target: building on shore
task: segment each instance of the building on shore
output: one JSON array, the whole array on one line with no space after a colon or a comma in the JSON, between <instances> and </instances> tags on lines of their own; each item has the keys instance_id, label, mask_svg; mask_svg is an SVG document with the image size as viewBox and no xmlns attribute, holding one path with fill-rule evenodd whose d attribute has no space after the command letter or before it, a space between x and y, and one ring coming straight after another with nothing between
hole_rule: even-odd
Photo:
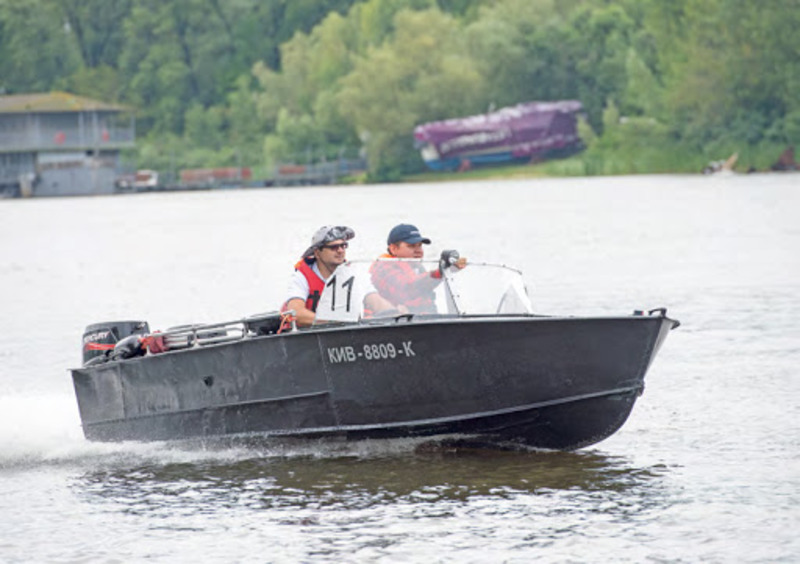
<instances>
[{"instance_id":1,"label":"building on shore","mask_svg":"<svg viewBox=\"0 0 800 564\"><path fill-rule=\"evenodd\" d=\"M106 103L62 92L0 96L0 196L56 196L110 194L115 192L115 180L121 171L120 151L135 146L135 118L132 110L124 106Z\"/></svg>"}]
</instances>

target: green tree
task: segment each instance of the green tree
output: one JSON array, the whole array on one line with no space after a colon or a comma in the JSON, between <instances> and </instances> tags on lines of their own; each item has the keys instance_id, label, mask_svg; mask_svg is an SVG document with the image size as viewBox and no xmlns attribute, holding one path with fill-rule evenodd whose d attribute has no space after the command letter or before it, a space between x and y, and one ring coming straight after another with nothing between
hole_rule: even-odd
<instances>
[{"instance_id":1,"label":"green tree","mask_svg":"<svg viewBox=\"0 0 800 564\"><path fill-rule=\"evenodd\" d=\"M663 106L664 90L651 70L632 46L628 52L625 65L626 85L623 95L624 105L627 112L636 115L644 115L656 118L663 117Z\"/></svg>"},{"instance_id":2,"label":"green tree","mask_svg":"<svg viewBox=\"0 0 800 564\"><path fill-rule=\"evenodd\" d=\"M341 113L353 123L367 149L372 178L383 180L395 178L402 172L420 166L420 159L413 149L411 134L415 124L449 115L462 115L482 106L484 84L468 54L456 20L436 9L419 12L407 10L398 13L394 20L395 34L380 47L370 49L365 57L358 60L353 71L342 80L342 88L338 95Z\"/></svg>"},{"instance_id":3,"label":"green tree","mask_svg":"<svg viewBox=\"0 0 800 564\"><path fill-rule=\"evenodd\" d=\"M237 79L235 89L229 93L227 101L229 132L228 142L233 148L240 162L245 165L255 165L262 162L262 152L261 147L267 127L263 120L258 116L256 101L256 95L250 75L242 75Z\"/></svg>"},{"instance_id":4,"label":"green tree","mask_svg":"<svg viewBox=\"0 0 800 564\"><path fill-rule=\"evenodd\" d=\"M576 96L583 104L587 111L590 122L596 130L602 126L598 120L607 99L619 99L627 83L626 64L634 23L617 3L603 6L589 5L580 7L570 19L570 24L574 30L572 37L572 48L576 58L576 71L579 75Z\"/></svg>"},{"instance_id":5,"label":"green tree","mask_svg":"<svg viewBox=\"0 0 800 564\"><path fill-rule=\"evenodd\" d=\"M117 102L123 99L126 90L126 86L119 72L107 65L103 64L96 67L81 66L71 75L54 80L49 87L109 102Z\"/></svg>"},{"instance_id":6,"label":"green tree","mask_svg":"<svg viewBox=\"0 0 800 564\"><path fill-rule=\"evenodd\" d=\"M626 83L626 60L635 23L617 3L600 3L577 0L557 2L553 0L501 0L482 9L479 18L466 28L472 53L487 84L489 100L499 106L534 100L580 99L587 111L591 123L598 131L602 130L601 114L607 97L620 98Z\"/></svg>"},{"instance_id":7,"label":"green tree","mask_svg":"<svg viewBox=\"0 0 800 564\"><path fill-rule=\"evenodd\" d=\"M796 39L796 31L800 25L800 2L796 0L772 0L758 4L739 0L683 0L679 20L683 25L681 42L663 42L659 51L668 63L666 102L675 128L690 140L704 145L726 137L751 144L757 143L770 128L800 107L800 46Z\"/></svg>"},{"instance_id":8,"label":"green tree","mask_svg":"<svg viewBox=\"0 0 800 564\"><path fill-rule=\"evenodd\" d=\"M80 56L72 40L70 28L63 22L60 8L50 0L0 0L0 90L8 94L15 93L43 92L51 89L55 81L65 78L80 67Z\"/></svg>"},{"instance_id":9,"label":"green tree","mask_svg":"<svg viewBox=\"0 0 800 564\"><path fill-rule=\"evenodd\" d=\"M391 30L391 19L385 21L375 15L392 15L407 5L430 4L429 0L371 0L364 4L355 4L345 17L333 12L307 34L299 33L281 46L281 62L279 72L264 63L255 64L253 71L261 90L257 97L258 113L273 132L264 145L267 159L272 162L293 158L305 159L310 155L331 158L345 151L350 152L360 143L353 122L345 117L337 100L341 80L353 70L355 58L364 53L372 42L381 40ZM314 128L317 134L310 136L308 128ZM301 128L296 134L291 131L292 126Z\"/></svg>"},{"instance_id":10,"label":"green tree","mask_svg":"<svg viewBox=\"0 0 800 564\"><path fill-rule=\"evenodd\" d=\"M84 67L93 68L104 66L110 68L115 68L121 50L124 38L120 31L120 22L124 21L130 13L132 0L115 0L111 2L104 0L49 0L59 8L65 25L77 46Z\"/></svg>"}]
</instances>

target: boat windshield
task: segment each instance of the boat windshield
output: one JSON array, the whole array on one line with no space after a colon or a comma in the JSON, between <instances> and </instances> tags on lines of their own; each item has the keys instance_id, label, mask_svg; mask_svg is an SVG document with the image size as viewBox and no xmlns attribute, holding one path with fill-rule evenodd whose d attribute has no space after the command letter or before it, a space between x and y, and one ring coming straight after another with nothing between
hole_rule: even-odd
<instances>
[{"instance_id":1,"label":"boat windshield","mask_svg":"<svg viewBox=\"0 0 800 564\"><path fill-rule=\"evenodd\" d=\"M316 310L316 322L357 322L361 320L407 313L437 316L503 314L531 314L532 308L520 271L502 265L470 262L465 269L448 268L441 277L432 274L438 270L437 262L411 259L379 259L375 261L350 261L340 265L328 280Z\"/></svg>"}]
</instances>

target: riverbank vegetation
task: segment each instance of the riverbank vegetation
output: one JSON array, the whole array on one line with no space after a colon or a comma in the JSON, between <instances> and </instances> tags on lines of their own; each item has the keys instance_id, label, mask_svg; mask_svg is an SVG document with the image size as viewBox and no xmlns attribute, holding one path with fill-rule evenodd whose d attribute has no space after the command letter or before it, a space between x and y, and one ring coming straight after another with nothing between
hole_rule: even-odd
<instances>
[{"instance_id":1,"label":"riverbank vegetation","mask_svg":"<svg viewBox=\"0 0 800 564\"><path fill-rule=\"evenodd\" d=\"M130 158L138 167L170 171L192 167L249 166L265 171L281 162L305 162L366 155L369 181L397 180L423 172L424 166L413 144L412 127L423 122L484 112L488 109L533 100L577 99L583 103L587 118L581 129L588 150L575 157L538 165L536 174L608 174L699 171L709 162L739 152L738 168L766 169L786 145L800 144L800 2L794 0L489 0L121 0L0 0L0 91L9 94L59 89L137 108L138 148Z\"/></svg>"}]
</instances>

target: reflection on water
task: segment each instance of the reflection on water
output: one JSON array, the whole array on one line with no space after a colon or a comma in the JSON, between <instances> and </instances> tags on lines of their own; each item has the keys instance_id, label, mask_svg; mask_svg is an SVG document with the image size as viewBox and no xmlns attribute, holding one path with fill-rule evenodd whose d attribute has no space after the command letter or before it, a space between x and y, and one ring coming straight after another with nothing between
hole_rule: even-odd
<instances>
[{"instance_id":1,"label":"reflection on water","mask_svg":"<svg viewBox=\"0 0 800 564\"><path fill-rule=\"evenodd\" d=\"M263 561L301 561L348 562L401 561L527 562L532 550L542 562L563 562L575 558L578 539L592 539L599 561L608 561L623 544L628 531L638 527L640 535L655 538L648 530L676 501L673 489L666 484L670 473L665 467L639 468L627 459L584 451L575 453L440 449L427 446L400 453L340 456L253 456L232 461L216 460L143 464L88 472L72 480L71 488L79 503L105 515L104 520L130 522L129 528L170 540L185 533L204 538L218 538L218 560L240 559L243 548L236 544L237 533L251 544L266 543L272 548ZM585 554L580 561L594 561ZM260 561L247 554L246 560Z\"/></svg>"},{"instance_id":2,"label":"reflection on water","mask_svg":"<svg viewBox=\"0 0 800 564\"><path fill-rule=\"evenodd\" d=\"M624 492L625 504L604 506L602 511L621 512L639 511L658 502L659 478L668 471L665 467L635 468L624 458L588 452L511 452L487 449L457 448L426 443L412 452L365 457L359 456L257 456L234 461L220 461L149 463L128 467L88 472L73 484L82 496L125 505L127 511L139 513L229 507L245 507L255 510L276 509L349 510L396 504L437 504L450 501L463 502L484 496L512 499L519 494L551 495L565 493L575 497L598 495L611 499Z\"/></svg>"}]
</instances>

